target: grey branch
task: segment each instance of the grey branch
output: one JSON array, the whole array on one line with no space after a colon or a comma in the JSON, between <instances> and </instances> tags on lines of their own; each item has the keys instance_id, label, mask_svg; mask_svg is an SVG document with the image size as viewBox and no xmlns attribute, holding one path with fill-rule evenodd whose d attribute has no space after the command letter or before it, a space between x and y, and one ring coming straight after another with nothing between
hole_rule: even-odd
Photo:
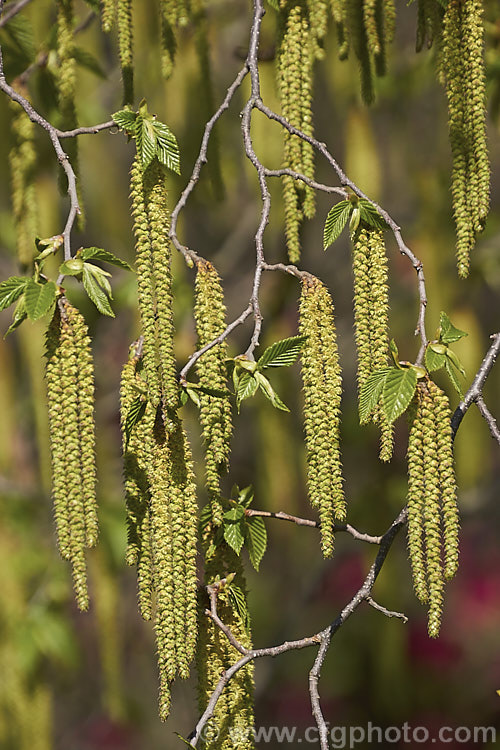
<instances>
[{"instance_id":1,"label":"grey branch","mask_svg":"<svg viewBox=\"0 0 500 750\"><path fill-rule=\"evenodd\" d=\"M26 6L33 0L20 0L19 2L11 6L2 14L4 4L3 0L0 4L0 15L2 16L0 19L0 29L4 26Z\"/></svg>"},{"instance_id":2,"label":"grey branch","mask_svg":"<svg viewBox=\"0 0 500 750\"><path fill-rule=\"evenodd\" d=\"M396 618L401 619L404 623L408 623L408 617L402 613L397 612L389 610L383 606L379 604L370 596L366 598L367 603L375 609L390 618Z\"/></svg>"},{"instance_id":3,"label":"grey branch","mask_svg":"<svg viewBox=\"0 0 500 750\"><path fill-rule=\"evenodd\" d=\"M276 512L256 510L249 508L245 510L245 515L249 517L259 517L276 519L291 522L297 525L311 527L319 529L321 526L320 522L310 519L306 519L291 515L284 512ZM345 532L349 534L357 540L367 542L373 544L380 544L383 536L373 536L360 532L349 524L337 524L333 527L335 532Z\"/></svg>"}]
</instances>

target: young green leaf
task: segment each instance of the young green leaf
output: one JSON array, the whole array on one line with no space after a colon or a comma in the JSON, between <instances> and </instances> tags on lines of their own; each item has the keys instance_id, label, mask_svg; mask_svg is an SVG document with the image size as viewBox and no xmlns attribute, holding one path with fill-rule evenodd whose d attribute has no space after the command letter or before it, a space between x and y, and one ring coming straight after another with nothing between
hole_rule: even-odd
<instances>
[{"instance_id":1,"label":"young green leaf","mask_svg":"<svg viewBox=\"0 0 500 750\"><path fill-rule=\"evenodd\" d=\"M462 397L463 395L462 389L454 368L448 358L446 358L445 367L448 375L452 384L460 396Z\"/></svg>"},{"instance_id":2,"label":"young green leaf","mask_svg":"<svg viewBox=\"0 0 500 750\"><path fill-rule=\"evenodd\" d=\"M361 215L359 207L356 205L352 210L352 214L350 220L350 230L351 234L354 234L358 227L360 222Z\"/></svg>"},{"instance_id":3,"label":"young green leaf","mask_svg":"<svg viewBox=\"0 0 500 750\"><path fill-rule=\"evenodd\" d=\"M244 543L244 534L242 521L238 522L229 522L224 524L224 538L227 544L239 555Z\"/></svg>"},{"instance_id":4,"label":"young green leaf","mask_svg":"<svg viewBox=\"0 0 500 750\"><path fill-rule=\"evenodd\" d=\"M359 414L360 424L365 424L376 407L379 401L385 382L387 375L396 368L386 368L381 370L373 372L366 380L361 389L359 399Z\"/></svg>"},{"instance_id":5,"label":"young green leaf","mask_svg":"<svg viewBox=\"0 0 500 750\"><path fill-rule=\"evenodd\" d=\"M431 344L429 344L426 349L425 356L425 365L429 373L440 369L445 366L446 360L446 355L441 353L437 352L433 349Z\"/></svg>"},{"instance_id":6,"label":"young green leaf","mask_svg":"<svg viewBox=\"0 0 500 750\"><path fill-rule=\"evenodd\" d=\"M455 342L468 335L467 333L462 331L454 326L445 312L441 312L440 317L440 340L445 344L449 344Z\"/></svg>"},{"instance_id":7,"label":"young green leaf","mask_svg":"<svg viewBox=\"0 0 500 750\"><path fill-rule=\"evenodd\" d=\"M4 338L18 328L23 321L27 319L24 294L18 299L17 305L14 310L13 317L13 322L5 333Z\"/></svg>"},{"instance_id":8,"label":"young green leaf","mask_svg":"<svg viewBox=\"0 0 500 750\"><path fill-rule=\"evenodd\" d=\"M112 253L101 248L93 247L87 247L78 251L78 257L85 261L91 260L97 260L109 263L122 269L130 271L134 269L126 262L118 258Z\"/></svg>"},{"instance_id":9,"label":"young green leaf","mask_svg":"<svg viewBox=\"0 0 500 750\"><path fill-rule=\"evenodd\" d=\"M186 387L183 391L193 402L198 408L201 408L201 403L200 398L196 390L192 388L188 387Z\"/></svg>"},{"instance_id":10,"label":"young green leaf","mask_svg":"<svg viewBox=\"0 0 500 750\"><path fill-rule=\"evenodd\" d=\"M185 745L193 750L195 750L194 746L185 738L178 732L176 731L174 731L174 733Z\"/></svg>"},{"instance_id":11,"label":"young green leaf","mask_svg":"<svg viewBox=\"0 0 500 750\"><path fill-rule=\"evenodd\" d=\"M72 258L60 264L59 271L63 276L76 276L80 275L83 271L84 263L81 258Z\"/></svg>"},{"instance_id":12,"label":"young green leaf","mask_svg":"<svg viewBox=\"0 0 500 750\"><path fill-rule=\"evenodd\" d=\"M246 371L238 374L235 368L235 374L237 378L236 383L236 397L237 409L239 410L242 401L255 395L258 385L256 380L252 373Z\"/></svg>"},{"instance_id":13,"label":"young green leaf","mask_svg":"<svg viewBox=\"0 0 500 750\"><path fill-rule=\"evenodd\" d=\"M112 118L118 128L122 129L130 135L135 134L135 128L137 116L137 113L127 109L125 109L117 112L112 115Z\"/></svg>"},{"instance_id":14,"label":"young green leaf","mask_svg":"<svg viewBox=\"0 0 500 750\"><path fill-rule=\"evenodd\" d=\"M306 336L295 336L276 342L267 348L257 362L257 367L261 370L270 367L290 366L295 362L306 339Z\"/></svg>"},{"instance_id":15,"label":"young green leaf","mask_svg":"<svg viewBox=\"0 0 500 750\"><path fill-rule=\"evenodd\" d=\"M30 320L35 321L42 317L48 312L55 300L56 296L57 288L54 282L50 281L42 285L30 278L26 284L24 294L26 314Z\"/></svg>"},{"instance_id":16,"label":"young green leaf","mask_svg":"<svg viewBox=\"0 0 500 750\"><path fill-rule=\"evenodd\" d=\"M135 124L135 132L137 151L141 158L143 171L149 166L155 157L156 153L156 137L152 125L151 116L144 117L139 114Z\"/></svg>"},{"instance_id":17,"label":"young green leaf","mask_svg":"<svg viewBox=\"0 0 500 750\"><path fill-rule=\"evenodd\" d=\"M366 199L360 199L358 203L360 212L360 218L371 227L377 229L387 229L388 226L385 220L378 212L374 206Z\"/></svg>"},{"instance_id":18,"label":"young green leaf","mask_svg":"<svg viewBox=\"0 0 500 750\"><path fill-rule=\"evenodd\" d=\"M243 506L244 508L248 508L251 504L254 498L254 491L252 486L250 485L241 490L237 489L238 497L237 501L239 505Z\"/></svg>"},{"instance_id":19,"label":"young green leaf","mask_svg":"<svg viewBox=\"0 0 500 750\"><path fill-rule=\"evenodd\" d=\"M115 317L107 296L98 284L93 274L89 268L89 264L85 264L84 266L82 278L84 287L88 295L91 300L102 314L112 317Z\"/></svg>"},{"instance_id":20,"label":"young green leaf","mask_svg":"<svg viewBox=\"0 0 500 750\"><path fill-rule=\"evenodd\" d=\"M417 373L414 368L400 369L392 368L386 377L382 393L383 407L384 413L389 423L393 423L408 407L414 395L417 382Z\"/></svg>"},{"instance_id":21,"label":"young green leaf","mask_svg":"<svg viewBox=\"0 0 500 750\"><path fill-rule=\"evenodd\" d=\"M466 373L460 362L460 361L454 351L447 347L446 352L446 356L451 362L456 369L465 377Z\"/></svg>"},{"instance_id":22,"label":"young green leaf","mask_svg":"<svg viewBox=\"0 0 500 750\"><path fill-rule=\"evenodd\" d=\"M245 517L244 508L240 505L235 505L229 510L225 512L223 517L225 521L234 522L239 521Z\"/></svg>"},{"instance_id":23,"label":"young green leaf","mask_svg":"<svg viewBox=\"0 0 500 750\"><path fill-rule=\"evenodd\" d=\"M137 425L144 415L147 403L143 398L138 397L131 403L125 421L124 429L126 440L125 450L127 449L133 428Z\"/></svg>"},{"instance_id":24,"label":"young green leaf","mask_svg":"<svg viewBox=\"0 0 500 750\"><path fill-rule=\"evenodd\" d=\"M247 519L246 534L246 545L252 565L258 572L260 563L263 557L267 547L267 533L264 521L262 517L255 516Z\"/></svg>"},{"instance_id":25,"label":"young green leaf","mask_svg":"<svg viewBox=\"0 0 500 750\"><path fill-rule=\"evenodd\" d=\"M390 353L396 366L396 368L400 369L399 360L399 351L394 339L391 339L389 346Z\"/></svg>"},{"instance_id":26,"label":"young green leaf","mask_svg":"<svg viewBox=\"0 0 500 750\"><path fill-rule=\"evenodd\" d=\"M167 125L154 119L152 123L153 130L156 137L156 154L160 162L169 169L180 175L180 156L179 149L175 135L170 130Z\"/></svg>"},{"instance_id":27,"label":"young green leaf","mask_svg":"<svg viewBox=\"0 0 500 750\"><path fill-rule=\"evenodd\" d=\"M290 411L287 406L283 403L272 387L268 379L259 372L257 371L254 376L260 388L264 394L271 402L275 408L285 411L289 412Z\"/></svg>"},{"instance_id":28,"label":"young green leaf","mask_svg":"<svg viewBox=\"0 0 500 750\"><path fill-rule=\"evenodd\" d=\"M328 214L325 222L323 238L324 251L339 237L345 227L352 210L352 206L351 202L347 200L343 200L334 205L330 210Z\"/></svg>"},{"instance_id":29,"label":"young green leaf","mask_svg":"<svg viewBox=\"0 0 500 750\"><path fill-rule=\"evenodd\" d=\"M26 285L28 281L28 277L22 277L12 276L0 283L0 310L5 309L15 302L23 293Z\"/></svg>"},{"instance_id":30,"label":"young green leaf","mask_svg":"<svg viewBox=\"0 0 500 750\"><path fill-rule=\"evenodd\" d=\"M241 588L231 582L228 588L229 596L234 609L241 619L246 629L249 627L249 615L245 596Z\"/></svg>"}]
</instances>

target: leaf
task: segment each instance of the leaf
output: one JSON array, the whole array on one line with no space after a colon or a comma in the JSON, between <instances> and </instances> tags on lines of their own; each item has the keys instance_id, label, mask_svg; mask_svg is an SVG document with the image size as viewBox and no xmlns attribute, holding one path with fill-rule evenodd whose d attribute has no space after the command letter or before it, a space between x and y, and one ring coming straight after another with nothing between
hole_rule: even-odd
<instances>
[{"instance_id":1,"label":"leaf","mask_svg":"<svg viewBox=\"0 0 500 750\"><path fill-rule=\"evenodd\" d=\"M380 215L375 207L366 199L360 199L358 203L360 212L360 218L371 227L377 229L387 229L388 226L384 218Z\"/></svg>"},{"instance_id":2,"label":"leaf","mask_svg":"<svg viewBox=\"0 0 500 750\"><path fill-rule=\"evenodd\" d=\"M137 117L135 125L135 134L137 150L141 160L144 171L152 162L156 154L156 139L153 128L151 127L152 123L150 117L143 117L140 113Z\"/></svg>"},{"instance_id":3,"label":"leaf","mask_svg":"<svg viewBox=\"0 0 500 750\"><path fill-rule=\"evenodd\" d=\"M231 523L224 524L224 538L228 545L239 555L244 543L244 535L241 522Z\"/></svg>"},{"instance_id":4,"label":"leaf","mask_svg":"<svg viewBox=\"0 0 500 750\"><path fill-rule=\"evenodd\" d=\"M20 63L28 64L35 60L36 52L36 47L32 24L30 20L27 16L19 14L12 17L3 29L8 38L10 43L7 45L12 49L8 52L15 54L19 59Z\"/></svg>"},{"instance_id":5,"label":"leaf","mask_svg":"<svg viewBox=\"0 0 500 750\"><path fill-rule=\"evenodd\" d=\"M417 381L417 373L415 369L411 368L399 370L395 368L390 370L386 377L382 394L384 414L391 425L407 408L411 401L415 392Z\"/></svg>"},{"instance_id":6,"label":"leaf","mask_svg":"<svg viewBox=\"0 0 500 750\"><path fill-rule=\"evenodd\" d=\"M224 519L231 522L240 521L245 516L244 509L241 505L234 505L232 508L224 513Z\"/></svg>"},{"instance_id":7,"label":"leaf","mask_svg":"<svg viewBox=\"0 0 500 750\"><path fill-rule=\"evenodd\" d=\"M195 389L186 386L185 391L186 395L189 397L198 408L201 408L201 403L200 398L198 394Z\"/></svg>"},{"instance_id":8,"label":"leaf","mask_svg":"<svg viewBox=\"0 0 500 750\"><path fill-rule=\"evenodd\" d=\"M186 745L193 750L195 750L194 746L185 738L178 732L174 730L174 734Z\"/></svg>"},{"instance_id":9,"label":"leaf","mask_svg":"<svg viewBox=\"0 0 500 750\"><path fill-rule=\"evenodd\" d=\"M244 371L241 375L237 375L236 396L236 400L238 412L242 401L255 395L258 385L256 380L252 373Z\"/></svg>"},{"instance_id":10,"label":"leaf","mask_svg":"<svg viewBox=\"0 0 500 750\"><path fill-rule=\"evenodd\" d=\"M229 596L235 610L241 619L245 627L248 628L249 622L249 614L245 596L241 588L236 585L231 583L228 589Z\"/></svg>"},{"instance_id":11,"label":"leaf","mask_svg":"<svg viewBox=\"0 0 500 750\"><path fill-rule=\"evenodd\" d=\"M80 258L71 258L61 264L59 268L59 272L65 276L69 275L72 276L76 276L80 275L83 271L84 263Z\"/></svg>"},{"instance_id":12,"label":"leaf","mask_svg":"<svg viewBox=\"0 0 500 750\"><path fill-rule=\"evenodd\" d=\"M447 355L435 352L430 345L426 347L425 358L425 365L429 373L436 371L440 369L445 366L446 360L446 356Z\"/></svg>"},{"instance_id":13,"label":"leaf","mask_svg":"<svg viewBox=\"0 0 500 750\"><path fill-rule=\"evenodd\" d=\"M136 121L138 116L137 113L132 111L128 109L118 111L111 116L113 120L118 127L126 132L130 135L133 135L135 133Z\"/></svg>"},{"instance_id":14,"label":"leaf","mask_svg":"<svg viewBox=\"0 0 500 750\"><path fill-rule=\"evenodd\" d=\"M91 300L102 314L112 317L115 317L107 296L104 291L100 288L89 268L86 263L84 266L82 278L84 287L88 295Z\"/></svg>"},{"instance_id":15,"label":"leaf","mask_svg":"<svg viewBox=\"0 0 500 750\"><path fill-rule=\"evenodd\" d=\"M142 397L138 397L131 403L126 417L124 426L125 438L125 450L127 450L132 431L134 427L143 417L146 409L147 402Z\"/></svg>"},{"instance_id":16,"label":"leaf","mask_svg":"<svg viewBox=\"0 0 500 750\"><path fill-rule=\"evenodd\" d=\"M389 349L392 357L395 364L398 369L400 368L399 361L399 351L394 339L391 339L389 346Z\"/></svg>"},{"instance_id":17,"label":"leaf","mask_svg":"<svg viewBox=\"0 0 500 750\"><path fill-rule=\"evenodd\" d=\"M73 57L79 66L88 70L101 79L106 79L107 76L96 57L82 47L74 46L73 49Z\"/></svg>"},{"instance_id":18,"label":"leaf","mask_svg":"<svg viewBox=\"0 0 500 750\"><path fill-rule=\"evenodd\" d=\"M117 257L112 253L101 248L93 247L88 247L80 250L77 255L82 258L82 260L86 261L91 259L106 262L125 270L133 271L133 268L126 262Z\"/></svg>"},{"instance_id":19,"label":"leaf","mask_svg":"<svg viewBox=\"0 0 500 750\"><path fill-rule=\"evenodd\" d=\"M455 352L448 348L446 350L446 356L451 362L456 369L465 377L466 373L459 360Z\"/></svg>"},{"instance_id":20,"label":"leaf","mask_svg":"<svg viewBox=\"0 0 500 750\"><path fill-rule=\"evenodd\" d=\"M200 391L201 393L217 398L227 397L232 395L231 391L224 389L211 388L197 384L196 385L196 389Z\"/></svg>"},{"instance_id":21,"label":"leaf","mask_svg":"<svg viewBox=\"0 0 500 750\"><path fill-rule=\"evenodd\" d=\"M454 387L458 393L462 397L463 395L461 385L458 379L455 371L448 358L446 358L445 367L448 375Z\"/></svg>"},{"instance_id":22,"label":"leaf","mask_svg":"<svg viewBox=\"0 0 500 750\"><path fill-rule=\"evenodd\" d=\"M50 281L42 285L30 278L26 284L24 293L26 310L28 318L33 321L37 320L47 313L55 300L56 296L57 288L54 282Z\"/></svg>"},{"instance_id":23,"label":"leaf","mask_svg":"<svg viewBox=\"0 0 500 750\"><path fill-rule=\"evenodd\" d=\"M212 512L211 503L207 503L207 504L203 506L200 513L199 520L200 529L202 532L207 529L212 519Z\"/></svg>"},{"instance_id":24,"label":"leaf","mask_svg":"<svg viewBox=\"0 0 500 750\"><path fill-rule=\"evenodd\" d=\"M273 367L290 366L295 362L307 337L305 336L295 336L276 342L267 348L257 362L257 368L262 369Z\"/></svg>"},{"instance_id":25,"label":"leaf","mask_svg":"<svg viewBox=\"0 0 500 750\"><path fill-rule=\"evenodd\" d=\"M92 263L84 263L84 269L88 269L99 285L104 291L108 296L111 300L113 298L112 289L108 278L112 275Z\"/></svg>"},{"instance_id":26,"label":"leaf","mask_svg":"<svg viewBox=\"0 0 500 750\"><path fill-rule=\"evenodd\" d=\"M155 119L152 124L156 139L156 154L159 161L169 169L180 175L180 154L178 144L175 136L170 130L167 125Z\"/></svg>"},{"instance_id":27,"label":"leaf","mask_svg":"<svg viewBox=\"0 0 500 750\"><path fill-rule=\"evenodd\" d=\"M28 277L22 277L12 276L0 283L0 310L5 309L15 302L22 294L28 281Z\"/></svg>"},{"instance_id":28,"label":"leaf","mask_svg":"<svg viewBox=\"0 0 500 750\"><path fill-rule=\"evenodd\" d=\"M259 571L259 566L267 547L267 533L264 521L262 517L255 516L247 519L247 533L246 544L251 562L255 570Z\"/></svg>"},{"instance_id":29,"label":"leaf","mask_svg":"<svg viewBox=\"0 0 500 750\"><path fill-rule=\"evenodd\" d=\"M361 388L359 399L359 416L360 424L365 424L376 407L379 401L385 382L387 375L396 368L388 368L371 373Z\"/></svg>"},{"instance_id":30,"label":"leaf","mask_svg":"<svg viewBox=\"0 0 500 750\"><path fill-rule=\"evenodd\" d=\"M323 237L323 249L326 250L340 235L345 227L352 210L352 206L351 202L347 200L343 200L334 205L330 210L327 216L325 223Z\"/></svg>"},{"instance_id":31,"label":"leaf","mask_svg":"<svg viewBox=\"0 0 500 750\"><path fill-rule=\"evenodd\" d=\"M237 488L238 498L237 503L242 506L247 509L251 504L254 498L254 492L253 487L250 485L241 490Z\"/></svg>"},{"instance_id":32,"label":"leaf","mask_svg":"<svg viewBox=\"0 0 500 750\"><path fill-rule=\"evenodd\" d=\"M267 0L269 6L278 11L280 10L279 1L280 0Z\"/></svg>"},{"instance_id":33,"label":"leaf","mask_svg":"<svg viewBox=\"0 0 500 750\"><path fill-rule=\"evenodd\" d=\"M440 340L445 344L449 344L455 342L468 335L466 332L462 331L454 326L445 312L441 312L440 317Z\"/></svg>"},{"instance_id":34,"label":"leaf","mask_svg":"<svg viewBox=\"0 0 500 750\"><path fill-rule=\"evenodd\" d=\"M359 207L357 206L353 208L351 217L350 222L350 229L351 235L355 233L359 225L361 215Z\"/></svg>"},{"instance_id":35,"label":"leaf","mask_svg":"<svg viewBox=\"0 0 500 750\"><path fill-rule=\"evenodd\" d=\"M289 412L290 411L287 406L283 403L272 387L268 379L259 372L257 371L255 374L255 378L260 388L264 394L271 402L275 408L285 411Z\"/></svg>"},{"instance_id":36,"label":"leaf","mask_svg":"<svg viewBox=\"0 0 500 750\"><path fill-rule=\"evenodd\" d=\"M4 335L4 338L11 333L20 326L23 321L27 319L27 316L25 306L25 299L23 294L19 299L13 314L13 321L11 325Z\"/></svg>"}]
</instances>

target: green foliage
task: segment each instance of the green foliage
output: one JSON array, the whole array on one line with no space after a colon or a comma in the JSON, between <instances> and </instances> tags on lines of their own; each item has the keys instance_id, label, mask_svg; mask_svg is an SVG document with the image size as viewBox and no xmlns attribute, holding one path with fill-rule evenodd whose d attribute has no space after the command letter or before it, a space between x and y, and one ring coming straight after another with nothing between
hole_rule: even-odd
<instances>
[{"instance_id":1,"label":"green foliage","mask_svg":"<svg viewBox=\"0 0 500 750\"><path fill-rule=\"evenodd\" d=\"M387 223L370 202L365 199L359 199L354 195L347 200L340 201L330 209L325 222L323 238L323 247L325 251L341 234L349 219L350 219L350 230L353 235L358 228L361 222L374 229L387 229Z\"/></svg>"},{"instance_id":2,"label":"green foliage","mask_svg":"<svg viewBox=\"0 0 500 750\"><path fill-rule=\"evenodd\" d=\"M414 396L418 379L425 375L425 371L421 368L412 365L401 367L402 366L388 368L374 372L367 379L360 391L360 424L365 423L376 406L380 401L383 413L389 424L393 423L397 418L407 410Z\"/></svg>"},{"instance_id":3,"label":"green foliage","mask_svg":"<svg viewBox=\"0 0 500 750\"><path fill-rule=\"evenodd\" d=\"M157 120L155 115L149 114L146 102L143 100L137 113L127 109L114 113L112 117L118 127L126 132L128 136L135 139L143 170L147 168L156 156L160 163L180 175L180 154L176 138L167 125Z\"/></svg>"},{"instance_id":4,"label":"green foliage","mask_svg":"<svg viewBox=\"0 0 500 750\"><path fill-rule=\"evenodd\" d=\"M253 492L250 487L238 491L238 500L229 500L229 509L223 515L223 532L224 538L228 545L239 555L244 545L247 549L252 566L258 571L262 559L267 547L267 534L265 524L262 518L257 516L249 516L246 512L253 500Z\"/></svg>"},{"instance_id":5,"label":"green foliage","mask_svg":"<svg viewBox=\"0 0 500 750\"><path fill-rule=\"evenodd\" d=\"M20 277L14 276L0 282L0 310L5 309L15 302L23 293L28 280L26 277Z\"/></svg>"},{"instance_id":6,"label":"green foliage","mask_svg":"<svg viewBox=\"0 0 500 750\"><path fill-rule=\"evenodd\" d=\"M37 282L33 279L29 279L26 284L24 290L24 297L26 314L30 320L37 320L45 315L51 308L55 300L57 291L55 283L51 281L41 284Z\"/></svg>"}]
</instances>

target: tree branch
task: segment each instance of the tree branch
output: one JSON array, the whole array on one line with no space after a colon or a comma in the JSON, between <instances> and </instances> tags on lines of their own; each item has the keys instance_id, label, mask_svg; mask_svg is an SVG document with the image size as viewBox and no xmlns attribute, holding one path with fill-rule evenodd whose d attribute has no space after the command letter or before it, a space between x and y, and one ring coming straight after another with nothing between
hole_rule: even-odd
<instances>
[{"instance_id":1,"label":"tree branch","mask_svg":"<svg viewBox=\"0 0 500 750\"><path fill-rule=\"evenodd\" d=\"M2 12L4 4L3 0L0 4L0 29L4 26L26 6L33 1L31 0L21 0L17 3L8 8L4 13Z\"/></svg>"}]
</instances>

